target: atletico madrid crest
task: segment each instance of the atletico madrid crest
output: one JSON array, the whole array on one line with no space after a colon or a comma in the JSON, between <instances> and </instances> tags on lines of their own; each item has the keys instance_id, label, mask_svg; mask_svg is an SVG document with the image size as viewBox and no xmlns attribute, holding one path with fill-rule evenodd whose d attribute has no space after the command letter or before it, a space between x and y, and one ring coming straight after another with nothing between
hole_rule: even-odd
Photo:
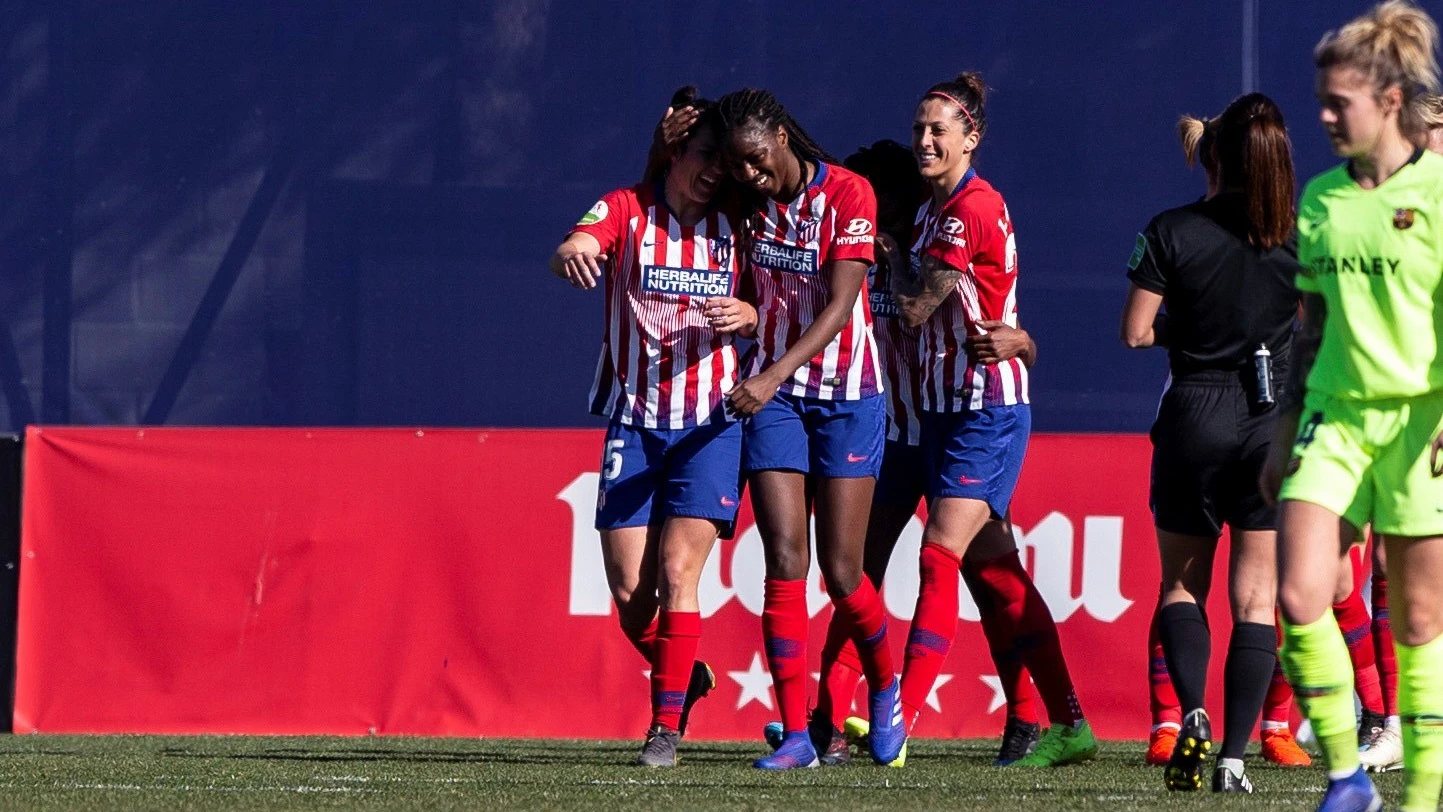
<instances>
[{"instance_id":1,"label":"atletico madrid crest","mask_svg":"<svg viewBox=\"0 0 1443 812\"><path fill-rule=\"evenodd\" d=\"M732 239L729 237L709 238L709 244L711 256L714 263L720 269L728 269L732 255Z\"/></svg>"},{"instance_id":2,"label":"atletico madrid crest","mask_svg":"<svg viewBox=\"0 0 1443 812\"><path fill-rule=\"evenodd\" d=\"M1393 221L1394 229L1403 230L1408 229L1414 224L1415 218L1415 210L1410 208L1399 208L1395 210Z\"/></svg>"},{"instance_id":3,"label":"atletico madrid crest","mask_svg":"<svg viewBox=\"0 0 1443 812\"><path fill-rule=\"evenodd\" d=\"M799 239L804 243L807 244L815 243L818 239L821 225L821 220L806 216L804 212L802 217L798 220L796 225Z\"/></svg>"}]
</instances>

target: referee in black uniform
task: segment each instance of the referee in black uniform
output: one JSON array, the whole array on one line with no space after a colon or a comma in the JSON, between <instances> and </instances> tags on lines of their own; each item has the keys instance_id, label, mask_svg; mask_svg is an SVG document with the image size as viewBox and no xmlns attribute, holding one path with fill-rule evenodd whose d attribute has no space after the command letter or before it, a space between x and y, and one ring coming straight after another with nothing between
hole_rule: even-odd
<instances>
[{"instance_id":1,"label":"referee in black uniform","mask_svg":"<svg viewBox=\"0 0 1443 812\"><path fill-rule=\"evenodd\" d=\"M1252 93L1233 102L1222 115L1207 124L1198 151L1216 195L1157 215L1139 236L1129 264L1130 289L1122 320L1123 341L1133 348L1167 347L1171 373L1153 429L1152 502L1162 564L1163 600L1159 633L1185 719L1165 775L1169 789L1190 790L1201 787L1203 762L1212 748L1210 723L1203 709L1211 639L1205 613L1214 553L1224 524L1231 528L1229 588L1233 625L1225 671L1225 738L1213 782L1214 792L1252 792L1241 760L1260 713L1276 659L1275 601L1276 579L1275 514L1259 494L1258 479L1273 433L1273 402L1285 373L1297 309L1294 180L1291 149L1281 112L1267 96Z\"/></svg>"}]
</instances>

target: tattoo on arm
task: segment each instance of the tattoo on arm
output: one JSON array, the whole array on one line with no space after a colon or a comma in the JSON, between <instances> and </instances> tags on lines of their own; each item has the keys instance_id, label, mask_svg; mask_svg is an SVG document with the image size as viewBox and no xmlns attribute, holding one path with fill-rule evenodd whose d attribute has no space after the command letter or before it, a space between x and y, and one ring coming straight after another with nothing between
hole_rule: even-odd
<instances>
[{"instance_id":1,"label":"tattoo on arm","mask_svg":"<svg viewBox=\"0 0 1443 812\"><path fill-rule=\"evenodd\" d=\"M1322 339L1326 315L1325 300L1318 294L1305 293L1303 300L1303 316L1302 323L1294 338L1291 363L1286 391L1281 405L1285 411L1300 409L1306 393L1306 381L1316 360Z\"/></svg>"},{"instance_id":2,"label":"tattoo on arm","mask_svg":"<svg viewBox=\"0 0 1443 812\"><path fill-rule=\"evenodd\" d=\"M913 277L907 274L891 273L891 288L906 326L915 327L926 321L940 304L954 289L961 272L948 266L931 256L922 258L920 275Z\"/></svg>"}]
</instances>

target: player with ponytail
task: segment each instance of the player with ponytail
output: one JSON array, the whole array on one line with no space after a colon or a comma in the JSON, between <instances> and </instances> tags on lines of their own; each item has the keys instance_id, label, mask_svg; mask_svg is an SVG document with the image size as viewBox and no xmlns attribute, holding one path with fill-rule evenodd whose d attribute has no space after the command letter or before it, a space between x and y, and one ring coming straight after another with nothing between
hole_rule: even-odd
<instances>
[{"instance_id":1,"label":"player with ponytail","mask_svg":"<svg viewBox=\"0 0 1443 812\"><path fill-rule=\"evenodd\" d=\"M1314 52L1321 121L1342 164L1309 181L1297 213L1304 319L1297 336L1292 378L1261 484L1265 494L1279 498L1279 600L1284 632L1282 659L1305 714L1313 725L1330 780L1319 810L1378 810L1383 801L1360 766L1348 646L1329 608L1351 546L1369 524L1386 549L1391 628L1395 642L1405 781L1403 810L1435 810L1443 778L1443 628L1443 492L1443 165L1443 157L1417 146L1427 127L1427 105L1439 88L1437 25L1421 8L1403 0L1390 0L1323 37Z\"/></svg>"}]
</instances>

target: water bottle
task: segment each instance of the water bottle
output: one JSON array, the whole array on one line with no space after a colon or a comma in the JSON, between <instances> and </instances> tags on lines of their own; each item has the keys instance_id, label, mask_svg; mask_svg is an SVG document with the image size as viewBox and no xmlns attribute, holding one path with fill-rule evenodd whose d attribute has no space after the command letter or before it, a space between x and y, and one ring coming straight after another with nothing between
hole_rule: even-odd
<instances>
[{"instance_id":1,"label":"water bottle","mask_svg":"<svg viewBox=\"0 0 1443 812\"><path fill-rule=\"evenodd\" d=\"M1275 401L1271 378L1272 367L1271 354L1266 345L1260 344L1253 357L1256 380L1255 404L1264 407L1273 405Z\"/></svg>"}]
</instances>

